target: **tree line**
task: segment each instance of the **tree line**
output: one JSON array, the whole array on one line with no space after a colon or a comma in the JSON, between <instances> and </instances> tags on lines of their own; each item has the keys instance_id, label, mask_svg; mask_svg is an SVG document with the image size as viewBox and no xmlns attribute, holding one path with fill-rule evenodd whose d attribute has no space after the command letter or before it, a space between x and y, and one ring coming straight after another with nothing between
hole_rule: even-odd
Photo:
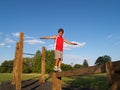
<instances>
[{"instance_id":1,"label":"tree line","mask_svg":"<svg viewBox=\"0 0 120 90\"><path fill-rule=\"evenodd\" d=\"M31 57L24 57L23 60L23 70L22 68L23 71L21 72L26 73L40 73L41 71L41 63L42 55L41 51L38 50L38 52L37 50L34 56L30 58ZM46 56L45 60L46 64L45 66L46 70L46 73L49 73L53 71L54 66L55 62L54 55L54 50L46 50ZM0 73L11 73L13 69L13 64L14 60L4 60L4 61L0 66ZM84 59L83 64L77 64L73 65L62 63L62 70L64 71L73 69L77 69L87 67L89 67L89 65L86 59ZM111 61L111 57L107 55L103 55L105 56L101 56L97 58L94 64L97 65L103 64L109 61Z\"/></svg>"}]
</instances>

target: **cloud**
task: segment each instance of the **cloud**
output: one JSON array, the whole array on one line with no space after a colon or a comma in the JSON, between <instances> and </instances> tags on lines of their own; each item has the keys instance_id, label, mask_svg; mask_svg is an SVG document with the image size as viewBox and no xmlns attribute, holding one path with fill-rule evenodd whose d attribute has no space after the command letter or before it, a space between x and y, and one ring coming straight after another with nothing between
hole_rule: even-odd
<instances>
[{"instance_id":1,"label":"cloud","mask_svg":"<svg viewBox=\"0 0 120 90\"><path fill-rule=\"evenodd\" d=\"M0 47L1 47L5 46L5 43L0 43Z\"/></svg>"},{"instance_id":2,"label":"cloud","mask_svg":"<svg viewBox=\"0 0 120 90\"><path fill-rule=\"evenodd\" d=\"M5 39L6 44L7 43L13 43L16 42L8 37Z\"/></svg>"},{"instance_id":3,"label":"cloud","mask_svg":"<svg viewBox=\"0 0 120 90\"><path fill-rule=\"evenodd\" d=\"M25 42L27 42L29 44L44 44L44 42L39 40L33 39L31 40L25 40Z\"/></svg>"},{"instance_id":4,"label":"cloud","mask_svg":"<svg viewBox=\"0 0 120 90\"><path fill-rule=\"evenodd\" d=\"M11 46L9 45L6 47L11 48Z\"/></svg>"},{"instance_id":5,"label":"cloud","mask_svg":"<svg viewBox=\"0 0 120 90\"><path fill-rule=\"evenodd\" d=\"M17 33L12 33L13 36L18 38L20 36L20 32L15 32ZM27 39L31 39L34 38L25 34L24 37Z\"/></svg>"},{"instance_id":6,"label":"cloud","mask_svg":"<svg viewBox=\"0 0 120 90\"><path fill-rule=\"evenodd\" d=\"M33 37L26 35L25 34L25 38L28 39L32 39Z\"/></svg>"},{"instance_id":7,"label":"cloud","mask_svg":"<svg viewBox=\"0 0 120 90\"><path fill-rule=\"evenodd\" d=\"M18 37L20 36L20 32L15 32L17 33L12 33L13 36Z\"/></svg>"}]
</instances>

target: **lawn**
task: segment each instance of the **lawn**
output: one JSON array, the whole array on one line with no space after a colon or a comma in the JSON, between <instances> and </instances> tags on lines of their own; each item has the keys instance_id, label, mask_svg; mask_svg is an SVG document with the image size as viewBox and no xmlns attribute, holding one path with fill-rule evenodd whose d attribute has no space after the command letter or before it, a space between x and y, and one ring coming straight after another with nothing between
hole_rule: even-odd
<instances>
[{"instance_id":1,"label":"lawn","mask_svg":"<svg viewBox=\"0 0 120 90\"><path fill-rule=\"evenodd\" d=\"M89 88L97 90L108 90L108 86L107 82L108 84L106 74L95 74L95 75L81 76L66 77L63 78L63 84L65 85L69 85L71 87L78 87L85 88Z\"/></svg>"},{"instance_id":2,"label":"lawn","mask_svg":"<svg viewBox=\"0 0 120 90\"><path fill-rule=\"evenodd\" d=\"M108 88L106 74L94 74L96 75L83 76L79 76L67 77L63 77L62 80L63 85L73 87L79 87L88 88L92 88L96 90L108 90ZM12 74L10 73L0 73L0 85L2 81L10 81L12 77ZM34 78L38 77L39 79L40 75L40 74L33 73L31 74L22 74L22 79L25 80ZM48 76L49 75L46 75L46 79ZM51 79L48 80L51 81Z\"/></svg>"},{"instance_id":3,"label":"lawn","mask_svg":"<svg viewBox=\"0 0 120 90\"><path fill-rule=\"evenodd\" d=\"M0 73L0 85L1 83L1 82L6 81L10 81L12 78L12 74L10 73ZM22 79L25 80L34 78L38 77L39 79L40 75L40 74L33 73L31 74L22 74Z\"/></svg>"}]
</instances>

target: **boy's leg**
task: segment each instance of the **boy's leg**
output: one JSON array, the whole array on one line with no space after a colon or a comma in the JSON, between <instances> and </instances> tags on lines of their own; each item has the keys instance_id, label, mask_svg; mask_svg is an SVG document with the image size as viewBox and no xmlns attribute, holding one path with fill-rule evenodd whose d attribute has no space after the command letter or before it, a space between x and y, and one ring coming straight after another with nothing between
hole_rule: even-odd
<instances>
[{"instance_id":1,"label":"boy's leg","mask_svg":"<svg viewBox=\"0 0 120 90\"><path fill-rule=\"evenodd\" d=\"M59 59L56 59L55 64L54 71L58 71L58 67Z\"/></svg>"},{"instance_id":2,"label":"boy's leg","mask_svg":"<svg viewBox=\"0 0 120 90\"><path fill-rule=\"evenodd\" d=\"M58 71L61 72L62 70L61 71L61 66L62 62L60 58L58 64Z\"/></svg>"},{"instance_id":3,"label":"boy's leg","mask_svg":"<svg viewBox=\"0 0 120 90\"><path fill-rule=\"evenodd\" d=\"M61 68L61 63L62 63L61 59L59 59L58 64L58 68Z\"/></svg>"}]
</instances>

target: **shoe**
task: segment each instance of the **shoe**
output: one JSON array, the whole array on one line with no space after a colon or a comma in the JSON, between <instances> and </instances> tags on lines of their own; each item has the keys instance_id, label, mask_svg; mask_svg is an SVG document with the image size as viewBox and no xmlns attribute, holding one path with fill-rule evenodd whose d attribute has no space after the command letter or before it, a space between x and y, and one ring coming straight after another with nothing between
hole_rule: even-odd
<instances>
[{"instance_id":1,"label":"shoe","mask_svg":"<svg viewBox=\"0 0 120 90\"><path fill-rule=\"evenodd\" d=\"M58 69L56 65L54 68L54 71L58 71Z\"/></svg>"},{"instance_id":2,"label":"shoe","mask_svg":"<svg viewBox=\"0 0 120 90\"><path fill-rule=\"evenodd\" d=\"M61 72L62 71L61 68L58 68L58 72Z\"/></svg>"}]
</instances>

